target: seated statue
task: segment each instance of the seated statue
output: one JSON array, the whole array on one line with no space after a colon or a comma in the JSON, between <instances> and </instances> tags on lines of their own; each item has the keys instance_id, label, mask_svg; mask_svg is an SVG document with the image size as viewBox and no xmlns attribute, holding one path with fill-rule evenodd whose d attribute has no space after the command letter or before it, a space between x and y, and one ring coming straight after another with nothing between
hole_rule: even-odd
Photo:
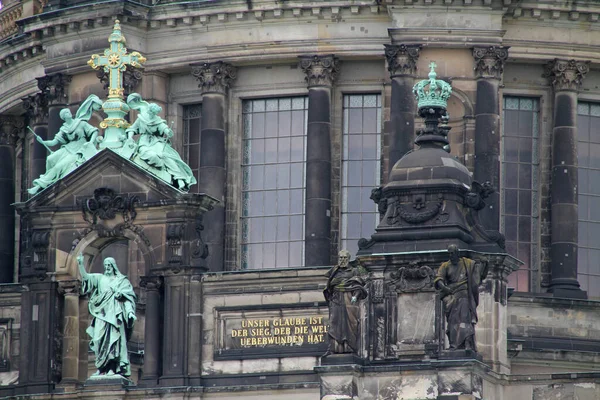
<instances>
[{"instance_id":1,"label":"seated statue","mask_svg":"<svg viewBox=\"0 0 600 400\"><path fill-rule=\"evenodd\" d=\"M59 144L63 145L58 150L51 153L46 160L46 172L33 181L33 187L27 190L33 195L49 186L75 169L97 153L96 140L98 133L98 129L88 123L93 111L101 109L102 101L95 95L90 95L80 106L74 119L69 108L62 109L59 114L64 123L52 140L44 140L36 134L36 140L47 148Z\"/></svg>"},{"instance_id":2,"label":"seated statue","mask_svg":"<svg viewBox=\"0 0 600 400\"><path fill-rule=\"evenodd\" d=\"M168 126L165 120L157 115L162 109L158 104L144 102L139 94L133 93L127 97L127 102L131 109L138 110L139 114L135 122L126 131L129 141L135 135L139 135L136 151L132 160L143 168L151 172L182 190L187 191L196 181L190 168L181 158L177 152L171 145L169 139L173 136L173 132Z\"/></svg>"}]
</instances>

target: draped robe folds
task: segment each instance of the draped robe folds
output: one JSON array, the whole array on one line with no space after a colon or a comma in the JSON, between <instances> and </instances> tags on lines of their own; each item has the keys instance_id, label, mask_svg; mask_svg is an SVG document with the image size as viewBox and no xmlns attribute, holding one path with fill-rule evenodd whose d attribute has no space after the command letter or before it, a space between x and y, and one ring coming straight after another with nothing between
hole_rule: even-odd
<instances>
[{"instance_id":1,"label":"draped robe folds","mask_svg":"<svg viewBox=\"0 0 600 400\"><path fill-rule=\"evenodd\" d=\"M55 136L55 139L62 145L59 149L48 156L46 162L46 172L38 178L33 181L33 185L43 189L60 179L81 165L97 152L95 145L89 141L94 133L98 133L98 128L94 127L85 121L75 118L69 123L65 122Z\"/></svg>"},{"instance_id":2,"label":"draped robe folds","mask_svg":"<svg viewBox=\"0 0 600 400\"><path fill-rule=\"evenodd\" d=\"M446 331L451 349L462 349L469 348L475 351L475 325L478 321L477 312L477 307L479 303L479 286L481 282L487 275L487 264L482 264L468 258L461 257L455 266L451 261L442 263L434 280L434 284L440 281L453 292L442 297L446 316Z\"/></svg>"},{"instance_id":3,"label":"draped robe folds","mask_svg":"<svg viewBox=\"0 0 600 400\"><path fill-rule=\"evenodd\" d=\"M127 129L127 132L132 132L139 135L137 153L134 157L138 157L150 166L160 170L164 170L171 175L173 181L182 180L188 188L197 182L191 169L181 158L175 149L174 150L163 135L169 129L165 121L157 116L150 117L142 112L131 127Z\"/></svg>"},{"instance_id":4,"label":"draped robe folds","mask_svg":"<svg viewBox=\"0 0 600 400\"><path fill-rule=\"evenodd\" d=\"M326 275L329 279L324 294L329 307L329 323L328 334L331 340L335 340L338 344L342 345L346 344L354 353L358 352L360 310L358 300L364 299L367 294L364 281L361 277L358 267L350 266L346 267L334 266ZM352 303L352 296L356 296L356 302Z\"/></svg>"},{"instance_id":5,"label":"draped robe folds","mask_svg":"<svg viewBox=\"0 0 600 400\"><path fill-rule=\"evenodd\" d=\"M95 273L89 274L83 279L82 293L86 294L90 293L89 304L89 311L92 317L92 322L86 331L91 338L90 347L96 356L95 365L102 374L113 368L117 374L124 376L130 376L130 366L126 344L132 330L134 321L128 318L130 312L135 313L135 305L136 297L131 284L126 276L119 274L113 277Z\"/></svg>"}]
</instances>

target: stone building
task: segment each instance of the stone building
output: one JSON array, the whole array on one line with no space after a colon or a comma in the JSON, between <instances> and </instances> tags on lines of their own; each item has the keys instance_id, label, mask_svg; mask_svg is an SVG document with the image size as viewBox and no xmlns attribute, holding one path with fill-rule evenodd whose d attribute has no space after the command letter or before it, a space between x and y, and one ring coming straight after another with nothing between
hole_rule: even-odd
<instances>
[{"instance_id":1,"label":"stone building","mask_svg":"<svg viewBox=\"0 0 600 400\"><path fill-rule=\"evenodd\" d=\"M597 1L528 0L256 0L172 1L2 0L0 10L0 216L4 228L0 236L0 397L70 398L327 399L600 399L598 364L600 355L600 243L600 175L600 5ZM477 224L469 223L483 243L498 243L502 231L505 248L460 246L464 255L485 253L497 261L481 290L476 357L444 357L443 323L438 298L425 276L400 285L402 268L436 266L446 257L446 236L433 237L427 221L414 222L414 243L400 235L397 244L365 247L386 211L372 201L372 189L410 180L406 199L418 212L437 200L415 189L437 178L417 176L416 169L436 169L412 153L417 130L424 128L413 93L414 83L427 77L433 61L439 78L453 84L448 104L449 156L437 159L464 183L463 196L479 182L492 184ZM126 94L136 92L160 106L174 131L173 145L193 170L198 183L186 194L106 150L42 192L30 197L27 190L45 170L47 151L33 136L52 139L62 123L58 111L69 106L74 111L88 95L107 96L108 77L86 65L92 54L103 54L117 18L130 51L139 51L147 60L142 69L127 68L122 79ZM80 293L75 256L84 252L94 271L101 271L103 256L114 256L138 294L138 322L129 344L135 386L123 387L85 385L95 366L85 331L89 321L86 299ZM335 365L320 362L327 348L326 274L342 248L357 254L373 277L368 300L362 303L361 348L356 363ZM104 117L97 113L90 122L98 126Z\"/></svg>"}]
</instances>

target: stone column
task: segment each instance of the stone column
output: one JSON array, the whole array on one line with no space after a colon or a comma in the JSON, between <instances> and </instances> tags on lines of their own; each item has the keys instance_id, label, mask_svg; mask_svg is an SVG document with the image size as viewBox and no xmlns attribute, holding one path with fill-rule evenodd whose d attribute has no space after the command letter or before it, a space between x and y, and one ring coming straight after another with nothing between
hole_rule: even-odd
<instances>
[{"instance_id":1,"label":"stone column","mask_svg":"<svg viewBox=\"0 0 600 400\"><path fill-rule=\"evenodd\" d=\"M339 68L339 60L333 55L325 56L302 56L300 62L300 66L306 75L305 79L308 85L308 116L306 158L305 233L305 266L329 265L331 261L331 128L331 98L332 86L337 76Z\"/></svg>"},{"instance_id":2,"label":"stone column","mask_svg":"<svg viewBox=\"0 0 600 400\"><path fill-rule=\"evenodd\" d=\"M26 189L33 187L32 182L45 172L45 163L47 155L47 150L35 139L34 134L30 131L32 130L44 140L48 140L48 104L46 95L42 93L38 93L23 99L23 107L26 111L26 115L30 129L26 129L26 133L24 147L24 158L26 157L24 163L23 180L22 195L21 197L24 202L29 196Z\"/></svg>"},{"instance_id":3,"label":"stone column","mask_svg":"<svg viewBox=\"0 0 600 400\"><path fill-rule=\"evenodd\" d=\"M79 382L79 297L81 289L81 284L79 280L58 281L58 293L64 296L63 309L62 334L62 374L61 385L74 385Z\"/></svg>"},{"instance_id":4,"label":"stone column","mask_svg":"<svg viewBox=\"0 0 600 400\"><path fill-rule=\"evenodd\" d=\"M508 57L508 48L496 46L481 48L473 48L473 55L475 62L475 76L477 81L475 115L475 151L474 180L482 183L489 181L495 190L486 200L486 207L479 212L482 224L486 229L499 231L500 225L500 144L501 140L500 119L500 106L499 89L502 78L504 65Z\"/></svg>"},{"instance_id":5,"label":"stone column","mask_svg":"<svg viewBox=\"0 0 600 400\"><path fill-rule=\"evenodd\" d=\"M553 119L554 125L552 138L551 213L552 228L551 237L551 279L550 290L556 297L579 298L587 298L586 292L581 291L577 278L578 238L578 195L577 108L577 94L583 79L589 70L589 62L556 59L547 64L545 74L550 80L554 90L554 114Z\"/></svg>"},{"instance_id":6,"label":"stone column","mask_svg":"<svg viewBox=\"0 0 600 400\"><path fill-rule=\"evenodd\" d=\"M390 74L392 87L390 117L390 133L389 148L387 156L388 160L388 173L390 172L397 161L408 152L413 149L414 135L415 131L414 124L414 119L416 111L416 106L414 96L412 91L417 67L417 63L421 46L414 45L410 46L399 44L393 44L391 45L385 45L385 54Z\"/></svg>"},{"instance_id":7,"label":"stone column","mask_svg":"<svg viewBox=\"0 0 600 400\"><path fill-rule=\"evenodd\" d=\"M145 324L144 337L144 362L143 369L144 373L140 382L141 385L148 386L154 386L158 383L158 379L160 375L160 356L161 352L160 343L161 309L161 298L160 288L162 284L162 278L158 276L142 276L140 285L146 292Z\"/></svg>"},{"instance_id":8,"label":"stone column","mask_svg":"<svg viewBox=\"0 0 600 400\"><path fill-rule=\"evenodd\" d=\"M231 65L220 61L213 63L206 63L192 66L192 75L198 79L202 95L202 111L200 141L200 154L198 184L192 191L207 194L221 201L213 210L205 215L205 223L207 242L209 253L207 260L207 264L210 271L220 271L224 269L224 236L226 222L225 218L226 156L225 144L228 108L227 97L228 89L236 76L236 69Z\"/></svg>"},{"instance_id":9,"label":"stone column","mask_svg":"<svg viewBox=\"0 0 600 400\"><path fill-rule=\"evenodd\" d=\"M3 228L0 234L0 259L5 260L4 267L0 269L0 283L12 283L14 274L15 227L15 209L11 206L15 201L15 146L18 140L23 137L23 133L24 123L22 117L0 115L0 224Z\"/></svg>"}]
</instances>

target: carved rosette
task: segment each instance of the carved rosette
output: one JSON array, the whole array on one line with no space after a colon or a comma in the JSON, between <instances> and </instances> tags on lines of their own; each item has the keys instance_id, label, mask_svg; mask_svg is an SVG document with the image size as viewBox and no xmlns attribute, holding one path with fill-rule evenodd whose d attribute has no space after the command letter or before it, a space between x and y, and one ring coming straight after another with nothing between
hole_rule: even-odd
<instances>
[{"instance_id":1,"label":"carved rosette","mask_svg":"<svg viewBox=\"0 0 600 400\"><path fill-rule=\"evenodd\" d=\"M24 122L22 117L14 116L10 115L0 115L0 145L15 145L19 139L24 136Z\"/></svg>"},{"instance_id":2,"label":"carved rosette","mask_svg":"<svg viewBox=\"0 0 600 400\"><path fill-rule=\"evenodd\" d=\"M584 61L555 59L546 64L545 69L544 77L549 78L555 92L562 91L577 91L580 89L582 82L589 70L590 61Z\"/></svg>"},{"instance_id":3,"label":"carved rosette","mask_svg":"<svg viewBox=\"0 0 600 400\"><path fill-rule=\"evenodd\" d=\"M396 76L414 76L416 73L418 60L421 46L417 45L408 46L403 44L399 45L391 45L385 44L385 56L387 61L389 73L392 78Z\"/></svg>"},{"instance_id":4,"label":"carved rosette","mask_svg":"<svg viewBox=\"0 0 600 400\"><path fill-rule=\"evenodd\" d=\"M143 76L143 68L137 68L130 65L126 65L126 69L123 73L123 87L124 89L123 96L126 97L130 94L135 92ZM99 68L96 72L97 77L103 85L103 89L108 93L109 85L109 73L105 72L103 68Z\"/></svg>"},{"instance_id":5,"label":"carved rosette","mask_svg":"<svg viewBox=\"0 0 600 400\"><path fill-rule=\"evenodd\" d=\"M489 47L479 47L473 48L473 55L475 62L475 67L474 69L476 78L497 79L501 81L505 63L508 57L508 51L509 47L495 46L491 46Z\"/></svg>"},{"instance_id":6,"label":"carved rosette","mask_svg":"<svg viewBox=\"0 0 600 400\"><path fill-rule=\"evenodd\" d=\"M315 56L300 56L300 66L305 74L305 80L309 88L311 87L322 86L331 87L336 79L339 72L339 67L340 63L338 58L333 55L321 56L313 55Z\"/></svg>"},{"instance_id":7,"label":"carved rosette","mask_svg":"<svg viewBox=\"0 0 600 400\"><path fill-rule=\"evenodd\" d=\"M67 296L79 296L81 292L81 282L78 280L67 280L63 281L58 281L58 291L60 295Z\"/></svg>"},{"instance_id":8,"label":"carved rosette","mask_svg":"<svg viewBox=\"0 0 600 400\"><path fill-rule=\"evenodd\" d=\"M48 103L47 96L43 93L36 93L38 94L31 95L22 99L24 109L27 117L29 121L30 125L36 125L43 124L47 123L48 115Z\"/></svg>"},{"instance_id":9,"label":"carved rosette","mask_svg":"<svg viewBox=\"0 0 600 400\"><path fill-rule=\"evenodd\" d=\"M58 73L59 74L50 75L39 78L36 78L38 82L38 87L42 93L46 95L47 100L50 105L55 104L63 104L67 103L68 91L68 86L72 78L71 76Z\"/></svg>"},{"instance_id":10,"label":"carved rosette","mask_svg":"<svg viewBox=\"0 0 600 400\"><path fill-rule=\"evenodd\" d=\"M162 277L158 276L142 276L140 280L140 287L146 290L147 291L158 291L160 288L162 284Z\"/></svg>"},{"instance_id":11,"label":"carved rosette","mask_svg":"<svg viewBox=\"0 0 600 400\"><path fill-rule=\"evenodd\" d=\"M227 91L237 76L237 71L235 67L230 64L220 61L212 63L204 63L197 65L192 65L192 74L199 82L202 94L209 93L217 93L225 95Z\"/></svg>"}]
</instances>

